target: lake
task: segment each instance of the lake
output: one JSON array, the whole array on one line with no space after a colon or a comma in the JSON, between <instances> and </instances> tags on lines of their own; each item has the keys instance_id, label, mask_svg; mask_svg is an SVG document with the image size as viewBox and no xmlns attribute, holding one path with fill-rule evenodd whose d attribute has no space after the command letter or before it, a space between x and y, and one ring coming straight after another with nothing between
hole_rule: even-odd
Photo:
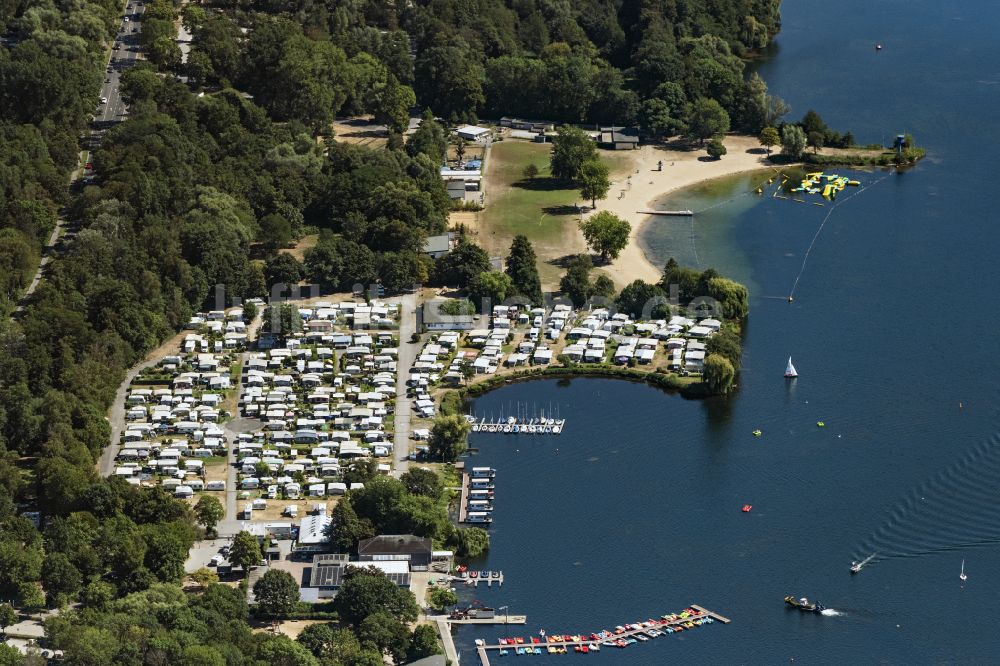
<instances>
[{"instance_id":1,"label":"lake","mask_svg":"<svg viewBox=\"0 0 1000 666\"><path fill-rule=\"evenodd\" d=\"M1000 596L1000 392L996 378L998 246L989 158L998 136L1000 2L845 1L824 10L813 3L785 2L782 31L770 57L757 66L772 91L792 104L794 119L814 107L834 129L853 132L859 143L887 142L909 131L930 157L905 173L849 172L866 185L823 207L748 194L756 180L744 177L673 195L670 207L692 207L698 216L649 228L641 241L655 264L675 255L684 263L713 267L750 285L752 297L739 390L728 400L690 401L642 385L595 379L510 385L478 399L471 408L482 415L555 407L569 423L561 437L473 434L473 464L498 468L493 548L481 568L504 570L505 587L461 594L529 616L526 628L463 628L455 634L465 663L477 663L471 640L537 632L586 633L700 604L733 619L731 626L715 625L594 656L559 656L608 664L719 663L998 663L1000 647L990 627ZM784 608L785 594L815 598L837 613L819 616ZM876 552L877 560L854 577L847 572L851 561ZM781 378L789 354L801 374L793 384ZM969 578L964 584L957 578L963 558Z\"/></svg>"}]
</instances>

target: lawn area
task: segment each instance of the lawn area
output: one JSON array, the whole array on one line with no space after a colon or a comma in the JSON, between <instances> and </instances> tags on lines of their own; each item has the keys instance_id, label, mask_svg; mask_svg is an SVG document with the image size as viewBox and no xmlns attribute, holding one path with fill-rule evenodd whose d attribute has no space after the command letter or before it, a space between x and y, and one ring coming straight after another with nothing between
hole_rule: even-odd
<instances>
[{"instance_id":1,"label":"lawn area","mask_svg":"<svg viewBox=\"0 0 1000 666\"><path fill-rule=\"evenodd\" d=\"M539 272L544 286L556 284L563 271L560 265L562 258L587 251L577 225L580 218L574 205L581 201L579 189L566 188L550 179L549 158L551 144L540 144L509 140L492 144L486 178L487 206L479 215L478 242L493 255L506 255L514 235L523 234L530 239L539 258ZM613 179L630 168L630 156L601 152L600 157L609 166ZM527 164L535 164L540 174L534 181L526 181L522 174Z\"/></svg>"}]
</instances>

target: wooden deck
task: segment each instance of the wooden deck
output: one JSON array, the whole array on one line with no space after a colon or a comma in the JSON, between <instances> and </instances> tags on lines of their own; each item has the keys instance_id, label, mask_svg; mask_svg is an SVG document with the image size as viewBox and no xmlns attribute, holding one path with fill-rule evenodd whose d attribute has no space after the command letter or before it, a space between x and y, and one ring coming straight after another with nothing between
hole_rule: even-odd
<instances>
[{"instance_id":1,"label":"wooden deck","mask_svg":"<svg viewBox=\"0 0 1000 666\"><path fill-rule=\"evenodd\" d=\"M666 621L661 620L651 627L641 627L637 629L630 629L612 636L603 637L596 640L588 637L582 637L578 640L562 640L554 641L547 637L537 643L531 643L531 637L527 638L529 642L518 645L505 645L496 643L477 646L477 650L481 663L485 666L489 666L488 650L502 650L515 651L519 647L528 647L539 648L546 654L549 647L563 647L570 651L579 646L599 644L602 649L611 649L611 645L603 645L607 641L616 641L623 638L628 638L652 629L662 629L705 618L710 618L723 624L729 624L731 620L714 612L697 605L691 605L690 608L698 612L685 618L679 618Z\"/></svg>"}]
</instances>

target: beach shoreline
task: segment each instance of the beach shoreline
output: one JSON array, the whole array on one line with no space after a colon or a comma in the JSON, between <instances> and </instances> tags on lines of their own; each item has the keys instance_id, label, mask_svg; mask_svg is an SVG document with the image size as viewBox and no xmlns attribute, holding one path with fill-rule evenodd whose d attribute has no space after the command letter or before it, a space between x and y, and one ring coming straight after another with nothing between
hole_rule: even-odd
<instances>
[{"instance_id":1,"label":"beach shoreline","mask_svg":"<svg viewBox=\"0 0 1000 666\"><path fill-rule=\"evenodd\" d=\"M601 211L608 211L629 222L631 226L628 243L617 259L605 265L597 266L620 288L636 280L654 283L661 278L661 267L655 266L646 255L638 241L639 237L650 220L650 216L639 212L652 209L656 201L675 192L716 179L758 171L777 170L795 165L773 165L755 137L731 135L724 139L728 154L720 160L708 159L702 150L675 150L662 146L645 145L636 151L632 172L624 178L613 181L607 199L599 201L597 207L584 214L584 219ZM657 169L662 160L662 171Z\"/></svg>"}]
</instances>

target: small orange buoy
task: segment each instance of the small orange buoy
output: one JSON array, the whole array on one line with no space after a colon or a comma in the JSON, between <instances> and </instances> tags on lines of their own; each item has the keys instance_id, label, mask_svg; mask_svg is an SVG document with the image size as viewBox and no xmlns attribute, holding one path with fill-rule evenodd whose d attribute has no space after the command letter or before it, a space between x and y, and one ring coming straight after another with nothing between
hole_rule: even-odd
<instances>
[{"instance_id":1,"label":"small orange buoy","mask_svg":"<svg viewBox=\"0 0 1000 666\"><path fill-rule=\"evenodd\" d=\"M749 513L752 509L752 505L748 504L747 504L742 507L742 512L747 513Z\"/></svg>"}]
</instances>

